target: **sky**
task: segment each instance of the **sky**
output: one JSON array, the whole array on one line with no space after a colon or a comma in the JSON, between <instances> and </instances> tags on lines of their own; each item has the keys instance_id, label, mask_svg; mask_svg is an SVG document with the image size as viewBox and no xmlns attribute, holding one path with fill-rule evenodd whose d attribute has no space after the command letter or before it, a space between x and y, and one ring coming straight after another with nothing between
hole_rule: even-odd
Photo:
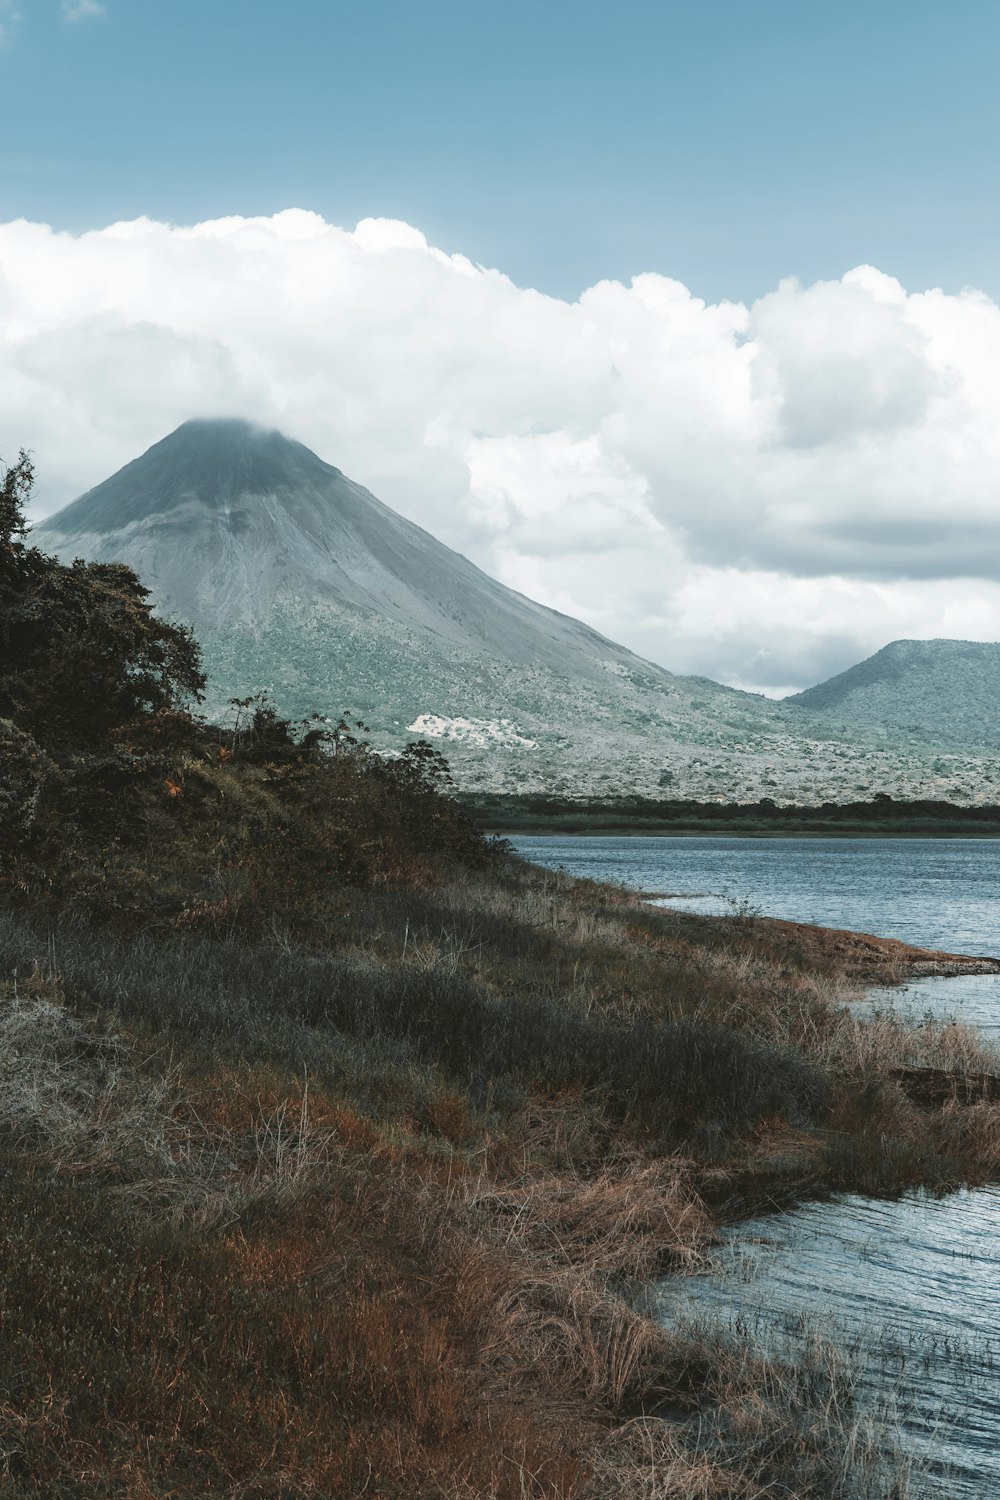
<instances>
[{"instance_id":1,"label":"sky","mask_svg":"<svg viewBox=\"0 0 1000 1500\"><path fill-rule=\"evenodd\" d=\"M432 0L283 0L0 0L0 455L34 450L39 517L73 498L192 415L244 415L286 430L510 585L581 618L662 664L775 694L818 681L901 635L1000 639L1000 167L1000 6L993 0L817 4L779 0L533 0Z\"/></svg>"}]
</instances>

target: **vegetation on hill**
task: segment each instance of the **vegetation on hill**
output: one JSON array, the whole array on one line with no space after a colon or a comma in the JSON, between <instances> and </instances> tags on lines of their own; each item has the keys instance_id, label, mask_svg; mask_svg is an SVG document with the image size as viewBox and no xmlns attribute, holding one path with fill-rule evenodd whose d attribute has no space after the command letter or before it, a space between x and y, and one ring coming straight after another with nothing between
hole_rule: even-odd
<instances>
[{"instance_id":1,"label":"vegetation on hill","mask_svg":"<svg viewBox=\"0 0 1000 1500\"><path fill-rule=\"evenodd\" d=\"M188 629L158 620L137 577L126 565L75 562L67 567L24 542L23 505L32 481L31 463L23 453L0 489L0 736L5 774L0 800L0 880L12 892L57 909L128 916L138 924L214 923L241 930L285 916L301 930L329 887L425 876L437 861L482 862L490 851L470 821L442 794L450 779L442 758L425 742L410 743L394 758L372 754L356 724L312 721L294 726L260 697L235 701L224 725L210 725L194 712L205 682L198 647Z\"/></svg>"},{"instance_id":2,"label":"vegetation on hill","mask_svg":"<svg viewBox=\"0 0 1000 1500\"><path fill-rule=\"evenodd\" d=\"M921 739L939 748L955 746L995 748L1000 730L997 707L1000 678L1000 645L994 642L955 640L903 640L893 641L868 658L833 677L784 700L790 711L817 715L849 731L863 734L875 728L893 737Z\"/></svg>"},{"instance_id":3,"label":"vegetation on hill","mask_svg":"<svg viewBox=\"0 0 1000 1500\"><path fill-rule=\"evenodd\" d=\"M190 421L36 528L35 539L67 561L78 556L139 566L159 608L196 629L207 681L205 702L216 717L251 684L267 683L279 714L296 721L319 709L336 720L346 703L366 721L375 747L392 752L408 727L434 740L449 757L458 787L484 796L529 793L598 800L612 794L718 802L847 803L882 792L900 799L941 799L966 806L996 800L1000 769L992 709L1000 664L1000 647L909 642L927 650L897 682L896 646L846 675L866 679L854 714L823 697L815 710L664 670L569 618L516 594L389 508L299 443L239 420Z\"/></svg>"},{"instance_id":4,"label":"vegetation on hill","mask_svg":"<svg viewBox=\"0 0 1000 1500\"><path fill-rule=\"evenodd\" d=\"M463 793L456 800L480 825L507 833L547 833L594 834L619 832L640 834L711 833L757 836L804 834L835 836L1000 837L1000 806L993 804L962 806L940 800L904 800L877 793L871 800L841 803L827 802L817 806L778 803L769 797L750 803L617 796L601 798L573 798L533 794L501 795Z\"/></svg>"},{"instance_id":5,"label":"vegetation on hill","mask_svg":"<svg viewBox=\"0 0 1000 1500\"><path fill-rule=\"evenodd\" d=\"M200 656L189 634L157 619L129 569L57 564L26 544L22 517L32 473L26 459L4 473L0 531L0 1161L6 1203L0 1257L0 1495L155 1500L194 1495L489 1500L903 1495L904 1483L854 1402L854 1372L831 1351L811 1350L797 1366L763 1354L749 1340L659 1326L636 1309L636 1288L699 1259L717 1213L837 1185L878 1192L982 1178L1000 1167L1000 1109L985 1100L925 1108L905 1094L900 1069L997 1071L991 1053L962 1029L859 1020L845 1002L848 959L835 944L808 948L792 929L742 916L719 922L652 909L627 892L536 870L485 837L448 794L447 768L428 745L376 756L356 724L289 723L259 698L239 701L223 726L199 718Z\"/></svg>"}]
</instances>

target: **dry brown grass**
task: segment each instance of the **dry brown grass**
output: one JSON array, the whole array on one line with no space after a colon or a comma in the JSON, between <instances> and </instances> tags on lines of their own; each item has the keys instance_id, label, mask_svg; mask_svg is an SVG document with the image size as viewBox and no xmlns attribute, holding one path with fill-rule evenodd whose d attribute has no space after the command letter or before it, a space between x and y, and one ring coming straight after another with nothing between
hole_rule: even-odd
<instances>
[{"instance_id":1,"label":"dry brown grass","mask_svg":"<svg viewBox=\"0 0 1000 1500\"><path fill-rule=\"evenodd\" d=\"M944 1105L937 1114L934 1124L935 1132L941 1149L950 1152L960 1161L971 1159L980 1164L983 1177L995 1180L1000 1174L1000 1106L994 1103L981 1103L970 1105L951 1102Z\"/></svg>"},{"instance_id":2,"label":"dry brown grass","mask_svg":"<svg viewBox=\"0 0 1000 1500\"><path fill-rule=\"evenodd\" d=\"M617 1431L600 1448L595 1458L594 1470L587 1493L587 1500L613 1500L620 1495L627 1495L637 1500L761 1500L774 1495L774 1490L724 1467L710 1457L692 1452L675 1426L653 1418L636 1418Z\"/></svg>"},{"instance_id":3,"label":"dry brown grass","mask_svg":"<svg viewBox=\"0 0 1000 1500\"><path fill-rule=\"evenodd\" d=\"M617 1415L661 1402L673 1391L664 1330L633 1310L627 1291L671 1267L690 1266L697 1261L711 1224L691 1188L685 1164L624 1162L587 1180L567 1173L523 1174L518 1181L499 1184L483 1177L460 1179L450 1219L468 1225L467 1276L472 1266L502 1268L499 1298L494 1288L489 1342L492 1362L506 1380L524 1384L533 1372L543 1371L549 1397L566 1401L581 1398Z\"/></svg>"},{"instance_id":4,"label":"dry brown grass","mask_svg":"<svg viewBox=\"0 0 1000 1500\"><path fill-rule=\"evenodd\" d=\"M63 1172L99 1172L123 1180L163 1177L180 1171L183 1154L182 1132L174 1129L170 1115L174 1085L169 1076L140 1075L129 1047L112 1028L89 1026L64 1008L58 984L36 971L28 977L0 986L0 1130L16 1149L30 1150Z\"/></svg>"},{"instance_id":5,"label":"dry brown grass","mask_svg":"<svg viewBox=\"0 0 1000 1500\"><path fill-rule=\"evenodd\" d=\"M87 1496L372 1496L575 1500L890 1496L873 1437L852 1407L850 1377L814 1351L808 1369L784 1368L707 1330L669 1331L639 1312L633 1292L665 1271L695 1264L713 1224L698 1191L712 1182L720 1200L807 1176L891 1191L907 1180L953 1180L1000 1168L1000 1112L988 1105L919 1112L888 1076L893 1066L992 1067L976 1037L956 1026L914 1028L852 1012L837 974L803 972L744 924L715 944L586 883L529 878L368 901L364 921L351 914L349 960L294 954L278 934L264 1002L253 1000L254 957L192 934L100 969L82 953L75 1011L41 973L0 995L0 1134L11 1191L3 1276L18 1317L0 1363L0 1472L12 1495ZM708 1141L705 1122L663 1136L594 1082L545 1079L546 1063L477 1092L465 1074L385 1040L389 1061L326 1022L324 986L332 980L405 1016L432 980L458 1026L467 1004L536 997L557 1038L564 1014L623 1028L694 1020L774 1054L792 1053L832 1081L832 1108L824 1120L790 1119L781 1105ZM98 974L136 1031L87 1012L103 998ZM182 965L192 953L212 963L201 990ZM145 1001L136 1004L154 962L161 967Z\"/></svg>"},{"instance_id":6,"label":"dry brown grass","mask_svg":"<svg viewBox=\"0 0 1000 1500\"><path fill-rule=\"evenodd\" d=\"M915 1026L894 1015L882 1013L869 1016L843 1006L830 1019L824 1031L817 1034L814 1044L815 1055L826 1067L864 1083L890 1074L897 1067L937 1068L962 1073L1000 1073L1000 1051L974 1027L948 1020L941 1021L927 1020Z\"/></svg>"},{"instance_id":7,"label":"dry brown grass","mask_svg":"<svg viewBox=\"0 0 1000 1500\"><path fill-rule=\"evenodd\" d=\"M767 1494L758 1475L781 1458L776 1434L803 1425L794 1391L772 1383L747 1473L739 1453L699 1454L686 1430L653 1415L668 1406L727 1408L737 1428L756 1399L761 1371L745 1360L742 1371L695 1338L674 1336L633 1308L629 1290L668 1267L693 1264L711 1227L683 1158L651 1161L625 1149L592 1170L552 1169L553 1153L596 1148L593 1124L580 1125L581 1099L534 1103L522 1126L517 1161L504 1152L434 1157L416 1135L358 1133L355 1115L341 1102L272 1069L231 1069L211 1086L115 1033L89 1028L36 979L3 1014L22 1069L20 1091L6 1087L2 1129L10 1192L3 1276L19 1320L0 1366L0 1479L17 1495L87 1495L169 1497L207 1492L235 1496L488 1496L497 1499Z\"/></svg>"}]
</instances>

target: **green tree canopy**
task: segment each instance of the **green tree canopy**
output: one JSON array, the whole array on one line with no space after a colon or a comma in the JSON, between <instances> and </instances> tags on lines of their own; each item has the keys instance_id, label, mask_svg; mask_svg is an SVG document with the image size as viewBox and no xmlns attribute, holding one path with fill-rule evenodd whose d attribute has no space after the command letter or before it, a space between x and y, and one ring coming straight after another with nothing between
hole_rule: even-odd
<instances>
[{"instance_id":1,"label":"green tree canopy","mask_svg":"<svg viewBox=\"0 0 1000 1500\"><path fill-rule=\"evenodd\" d=\"M61 563L26 543L25 507L35 478L29 456L22 451L16 465L0 465L0 712L56 756L105 744L115 729L139 716L200 700L205 684L198 645L188 629L156 618L148 601L149 594L133 571L121 563Z\"/></svg>"}]
</instances>

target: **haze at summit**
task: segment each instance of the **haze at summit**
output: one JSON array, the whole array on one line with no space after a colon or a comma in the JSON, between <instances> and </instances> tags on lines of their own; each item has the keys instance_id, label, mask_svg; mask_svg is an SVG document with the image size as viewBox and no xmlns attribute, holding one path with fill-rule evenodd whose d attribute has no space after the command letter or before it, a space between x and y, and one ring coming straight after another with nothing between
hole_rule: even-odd
<instances>
[{"instance_id":1,"label":"haze at summit","mask_svg":"<svg viewBox=\"0 0 1000 1500\"><path fill-rule=\"evenodd\" d=\"M1 5L0 296L4 457L25 442L37 453L40 510L55 509L192 414L241 414L280 426L506 581L668 665L774 691L814 681L900 635L1000 636L996 573L997 230L995 64L1000 15L990 4L805 7L794 5L410 6L63 3ZM141 217L182 225L261 217L271 225L129 231L58 241L13 225L21 216L75 236Z\"/></svg>"}]
</instances>

